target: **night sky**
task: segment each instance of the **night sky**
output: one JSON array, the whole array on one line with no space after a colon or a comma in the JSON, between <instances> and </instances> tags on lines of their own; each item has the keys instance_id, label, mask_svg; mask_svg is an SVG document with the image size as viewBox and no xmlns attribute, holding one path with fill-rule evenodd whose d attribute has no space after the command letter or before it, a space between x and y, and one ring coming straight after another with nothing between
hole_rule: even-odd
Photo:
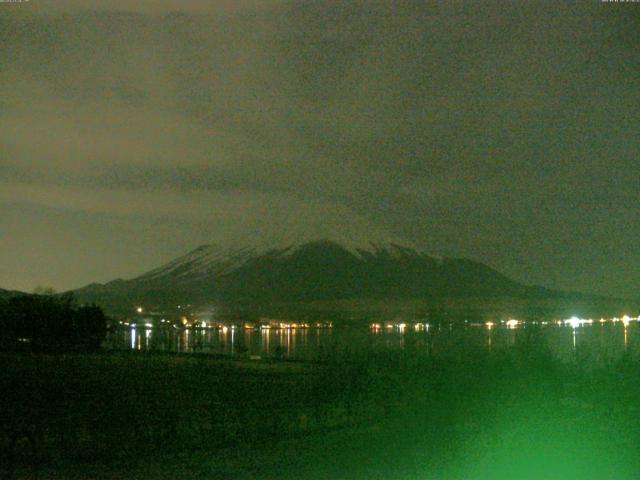
<instances>
[{"instance_id":1,"label":"night sky","mask_svg":"<svg viewBox=\"0 0 640 480\"><path fill-rule=\"evenodd\" d=\"M0 4L0 288L31 290L38 284L62 290L139 274L205 243L234 243L305 236L332 237L338 232L362 238L400 238L438 255L467 257L483 261L521 282L620 296L640 297L640 3L562 2L402 2L234 0L98 1L34 0Z\"/></svg>"}]
</instances>

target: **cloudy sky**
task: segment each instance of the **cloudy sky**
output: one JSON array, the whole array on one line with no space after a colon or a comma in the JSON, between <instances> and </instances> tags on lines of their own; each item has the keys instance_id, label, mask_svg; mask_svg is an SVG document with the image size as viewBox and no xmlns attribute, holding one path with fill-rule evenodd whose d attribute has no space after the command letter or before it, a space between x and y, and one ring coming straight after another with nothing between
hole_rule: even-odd
<instances>
[{"instance_id":1,"label":"cloudy sky","mask_svg":"<svg viewBox=\"0 0 640 480\"><path fill-rule=\"evenodd\" d=\"M201 244L341 236L401 239L439 255L468 257L487 263L522 282L636 298L640 289L640 3L495 2L215 0L49 0L0 4L0 287L30 290L41 284L64 290L93 282L137 275Z\"/></svg>"}]
</instances>

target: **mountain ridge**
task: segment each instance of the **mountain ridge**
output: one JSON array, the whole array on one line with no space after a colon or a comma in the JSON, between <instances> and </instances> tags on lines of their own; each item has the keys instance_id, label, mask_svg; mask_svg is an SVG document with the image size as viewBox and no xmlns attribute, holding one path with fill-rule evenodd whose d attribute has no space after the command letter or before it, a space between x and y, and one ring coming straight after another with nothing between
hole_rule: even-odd
<instances>
[{"instance_id":1,"label":"mountain ridge","mask_svg":"<svg viewBox=\"0 0 640 480\"><path fill-rule=\"evenodd\" d=\"M321 239L297 244L266 245L260 246L240 245L228 247L213 245L201 245L184 255L129 280L116 280L103 284L93 284L74 291L81 299L92 301L157 302L162 301L188 303L206 302L247 303L258 304L276 302L305 302L370 298L407 299L420 299L444 296L463 297L471 295L502 296L540 295L549 291L541 287L529 287L514 281L491 267L469 259L435 257L421 250L394 242L383 243L369 242L345 246L333 240Z\"/></svg>"},{"instance_id":2,"label":"mountain ridge","mask_svg":"<svg viewBox=\"0 0 640 480\"><path fill-rule=\"evenodd\" d=\"M326 315L355 316L397 315L401 312L422 316L427 312L446 311L447 318L469 319L525 317L532 319L568 318L573 315L590 316L616 315L638 307L636 302L522 284L483 263L464 258L435 257L421 250L394 242L354 242L346 246L331 239L321 239L306 242L252 245L248 243L231 246L202 245L156 268L130 279L118 279L102 284L91 284L73 292L80 301L97 303L109 311L127 316L139 305L162 311L174 311L180 305L213 309L226 315L321 316Z\"/></svg>"},{"instance_id":3,"label":"mountain ridge","mask_svg":"<svg viewBox=\"0 0 640 480\"><path fill-rule=\"evenodd\" d=\"M353 244L346 246L337 241L326 239L317 240L301 243L268 244L264 246L238 246L234 247L211 244L204 244L197 247L186 254L134 278L131 280L148 280L167 274L183 270L183 274L198 272L224 274L235 268L241 267L243 262L257 256L282 257L295 254L298 250L312 245L337 246L344 249L359 259L369 255L383 252L389 255L409 254L417 257L427 255L422 251L393 242L385 243L370 242L366 244Z\"/></svg>"}]
</instances>

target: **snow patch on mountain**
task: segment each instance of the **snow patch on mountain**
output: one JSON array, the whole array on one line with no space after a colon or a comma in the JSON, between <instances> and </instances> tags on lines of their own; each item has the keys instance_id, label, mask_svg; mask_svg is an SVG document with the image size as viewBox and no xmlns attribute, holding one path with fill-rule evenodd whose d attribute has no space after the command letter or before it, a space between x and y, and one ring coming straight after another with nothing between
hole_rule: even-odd
<instances>
[{"instance_id":1,"label":"snow patch on mountain","mask_svg":"<svg viewBox=\"0 0 640 480\"><path fill-rule=\"evenodd\" d=\"M139 281L152 281L168 277L176 278L185 277L195 278L213 275L221 276L231 272L241 267L251 260L264 256L277 257L284 257L292 255L304 247L316 243L324 243L340 247L358 259L363 259L369 256L384 256L394 259L427 256L424 252L412 246L408 246L393 242L365 242L349 239L339 241L323 239L311 241L287 244L271 243L264 243L260 246L239 246L203 245L184 255L160 267L150 271L135 279Z\"/></svg>"}]
</instances>

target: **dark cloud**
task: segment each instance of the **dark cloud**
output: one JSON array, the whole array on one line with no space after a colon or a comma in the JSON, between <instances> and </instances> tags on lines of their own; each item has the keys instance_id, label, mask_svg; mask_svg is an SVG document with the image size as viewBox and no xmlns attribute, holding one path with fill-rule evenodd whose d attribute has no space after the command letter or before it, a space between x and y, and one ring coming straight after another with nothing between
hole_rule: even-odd
<instances>
[{"instance_id":1,"label":"dark cloud","mask_svg":"<svg viewBox=\"0 0 640 480\"><path fill-rule=\"evenodd\" d=\"M439 254L473 256L523 281L622 295L633 295L640 281L640 252L634 240L640 233L634 202L638 181L639 124L635 111L640 99L637 11L634 4L463 3L332 1L328 2L232 1L103 2L99 9L82 0L0 4L0 199L3 210L23 214L5 216L0 233L4 245L1 255L16 258L62 258L74 263L76 248L61 241L51 250L22 247L17 235L38 235L48 211L65 220L46 224L94 243L104 242L98 222L116 222L109 241L123 245L119 252L96 253L94 262L85 259L50 283L67 287L116 273L133 274L203 242L227 241L248 234L275 238L280 232L387 231ZM0 274L0 286L25 288L43 281L36 268L22 269L14 262ZM126 250L133 242L128 225L142 225L150 248L144 264L136 265ZM166 230L179 231L180 241L152 234L160 221Z\"/></svg>"}]
</instances>

